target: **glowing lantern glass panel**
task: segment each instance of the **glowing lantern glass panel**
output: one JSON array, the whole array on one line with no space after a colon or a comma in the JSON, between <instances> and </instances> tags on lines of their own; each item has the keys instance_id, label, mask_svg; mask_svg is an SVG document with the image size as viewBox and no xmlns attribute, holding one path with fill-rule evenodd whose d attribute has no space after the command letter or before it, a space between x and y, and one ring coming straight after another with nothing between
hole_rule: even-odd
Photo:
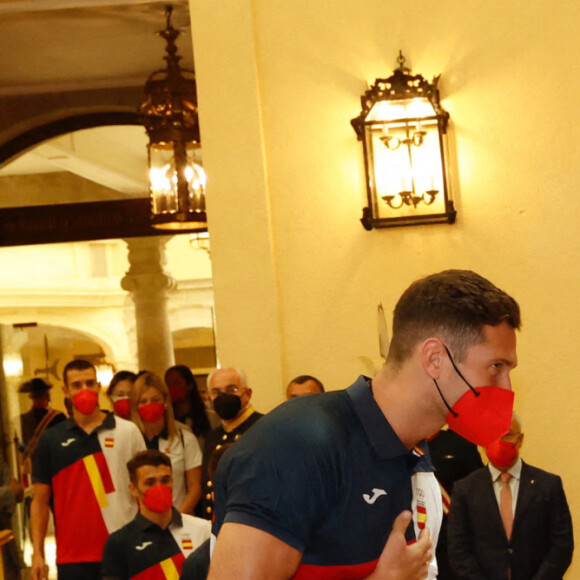
<instances>
[{"instance_id":1,"label":"glowing lantern glass panel","mask_svg":"<svg viewBox=\"0 0 580 580\"><path fill-rule=\"evenodd\" d=\"M200 149L191 146L185 148L185 160L180 166L183 174L180 176L176 167L176 159L173 144L168 145L158 143L149 145L149 177L152 200L152 209L154 214L165 214L176 213L180 210L179 205L179 194L180 178L186 192L188 212L205 212L206 173L194 154Z\"/></svg>"}]
</instances>

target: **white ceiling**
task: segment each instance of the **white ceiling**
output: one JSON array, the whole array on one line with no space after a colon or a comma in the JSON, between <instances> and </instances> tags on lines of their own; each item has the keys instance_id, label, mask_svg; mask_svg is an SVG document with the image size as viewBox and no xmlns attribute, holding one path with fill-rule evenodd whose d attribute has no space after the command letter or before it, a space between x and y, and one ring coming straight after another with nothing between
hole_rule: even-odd
<instances>
[{"instance_id":1,"label":"white ceiling","mask_svg":"<svg viewBox=\"0 0 580 580\"><path fill-rule=\"evenodd\" d=\"M0 169L0 177L20 175L33 175L66 171L123 194L138 196L147 195L147 161L146 156L147 138L144 128L139 126L107 126L78 131L46 141L26 153Z\"/></svg>"},{"instance_id":2,"label":"white ceiling","mask_svg":"<svg viewBox=\"0 0 580 580\"><path fill-rule=\"evenodd\" d=\"M116 0L0 0L0 96L106 88L142 85L153 71L164 68L165 42L155 33L165 28L165 1ZM45 142L0 169L0 177L34 175L61 171L66 171L126 195L146 195L146 135L143 127L119 126L84 130ZM186 0L173 1L172 25L183 32L177 41L182 67L192 69L193 63L188 4Z\"/></svg>"},{"instance_id":3,"label":"white ceiling","mask_svg":"<svg viewBox=\"0 0 580 580\"><path fill-rule=\"evenodd\" d=\"M74 87L86 89L108 86L126 86L145 81L153 70L164 67L164 41L155 34L165 28L165 4L173 4L172 25L183 32L177 41L184 68L192 68L193 64L188 4L186 0L168 1L116 0L0 0L0 95L64 90Z\"/></svg>"}]
</instances>

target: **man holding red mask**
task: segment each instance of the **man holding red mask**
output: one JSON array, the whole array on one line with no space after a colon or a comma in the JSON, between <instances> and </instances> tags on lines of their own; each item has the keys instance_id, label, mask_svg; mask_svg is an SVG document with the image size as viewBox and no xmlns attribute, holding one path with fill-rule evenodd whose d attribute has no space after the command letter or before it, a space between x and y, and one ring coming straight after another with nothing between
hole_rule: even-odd
<instances>
[{"instance_id":1,"label":"man holding red mask","mask_svg":"<svg viewBox=\"0 0 580 580\"><path fill-rule=\"evenodd\" d=\"M33 469L34 497L31 507L31 531L33 547L31 580L46 580L48 576L44 554L44 545L51 506L54 517L56 533L58 580L100 580L102 551L107 537L134 517L136 509L128 490L129 481L126 468L127 461L139 451L145 449L143 438L134 424L99 408L98 401L100 387L94 366L86 360L74 360L66 365L63 372L65 396L72 401L72 417L45 431L39 441L33 456Z\"/></svg>"},{"instance_id":2,"label":"man holding red mask","mask_svg":"<svg viewBox=\"0 0 580 580\"><path fill-rule=\"evenodd\" d=\"M211 525L209 521L186 514L181 514L172 507L172 487L173 483L171 461L167 455L157 450L151 449L138 454L127 464L130 480L130 492L139 505L139 512L135 519L110 536L105 545L102 564L103 580L130 580L134 578L146 578L150 580L164 580L178 577L186 557L209 538Z\"/></svg>"},{"instance_id":3,"label":"man holding red mask","mask_svg":"<svg viewBox=\"0 0 580 580\"><path fill-rule=\"evenodd\" d=\"M485 451L490 463L456 483L453 492L448 527L449 560L458 580L484 580L490 578L509 578L513 580L540 578L547 580L561 580L571 561L573 549L572 523L570 513L560 477L526 464L519 456L524 437L519 419L514 412L509 433L489 445Z\"/></svg>"}]
</instances>

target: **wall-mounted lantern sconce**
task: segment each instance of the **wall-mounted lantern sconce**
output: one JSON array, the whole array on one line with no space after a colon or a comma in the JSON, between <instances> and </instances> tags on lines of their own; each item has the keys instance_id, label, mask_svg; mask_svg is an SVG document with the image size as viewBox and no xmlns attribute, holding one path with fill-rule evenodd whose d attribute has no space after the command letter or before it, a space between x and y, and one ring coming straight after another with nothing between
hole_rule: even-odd
<instances>
[{"instance_id":1,"label":"wall-mounted lantern sconce","mask_svg":"<svg viewBox=\"0 0 580 580\"><path fill-rule=\"evenodd\" d=\"M153 227L166 230L190 230L207 231L205 199L206 176L201 163L201 150L195 75L193 71L181 68L175 42L180 33L171 24L172 6L166 6L167 27L158 34L166 41L166 68L152 73L145 86L146 99L139 108L149 139L148 149L149 175Z\"/></svg>"},{"instance_id":2,"label":"wall-mounted lantern sconce","mask_svg":"<svg viewBox=\"0 0 580 580\"><path fill-rule=\"evenodd\" d=\"M362 110L359 116L350 121L363 147L367 186L368 206L363 209L362 225L369 231L373 228L434 223L453 223L457 215L450 197L446 137L449 114L440 106L437 75L430 84L422 75L412 75L410 70L404 66L405 58L400 51L397 59L399 66L389 78L377 79L361 98Z\"/></svg>"}]
</instances>

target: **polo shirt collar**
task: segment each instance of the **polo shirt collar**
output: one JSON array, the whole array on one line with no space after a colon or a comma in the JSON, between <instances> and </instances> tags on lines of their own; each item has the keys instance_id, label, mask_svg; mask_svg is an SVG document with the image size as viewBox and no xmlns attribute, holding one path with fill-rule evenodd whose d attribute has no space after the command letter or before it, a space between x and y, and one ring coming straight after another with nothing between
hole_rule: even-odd
<instances>
[{"instance_id":1,"label":"polo shirt collar","mask_svg":"<svg viewBox=\"0 0 580 580\"><path fill-rule=\"evenodd\" d=\"M139 512L138 512L134 520L136 524L140 529L144 531L153 527L161 529L157 524L148 519ZM170 522L168 527L183 527L183 522L182 517L179 511L174 507L172 507L172 518Z\"/></svg>"},{"instance_id":2,"label":"polo shirt collar","mask_svg":"<svg viewBox=\"0 0 580 580\"><path fill-rule=\"evenodd\" d=\"M99 430L104 429L111 429L115 428L115 418L113 413L109 411L104 411L106 415L102 423L94 429L93 433ZM84 432L80 426L76 423L72 417L69 417L64 423L67 430L71 431L77 429L79 429Z\"/></svg>"},{"instance_id":3,"label":"polo shirt collar","mask_svg":"<svg viewBox=\"0 0 580 580\"><path fill-rule=\"evenodd\" d=\"M347 388L346 391L352 402L355 411L375 451L381 458L390 459L401 456L407 456L412 455L398 437L382 412L374 399L369 378L361 375L354 384Z\"/></svg>"}]
</instances>

